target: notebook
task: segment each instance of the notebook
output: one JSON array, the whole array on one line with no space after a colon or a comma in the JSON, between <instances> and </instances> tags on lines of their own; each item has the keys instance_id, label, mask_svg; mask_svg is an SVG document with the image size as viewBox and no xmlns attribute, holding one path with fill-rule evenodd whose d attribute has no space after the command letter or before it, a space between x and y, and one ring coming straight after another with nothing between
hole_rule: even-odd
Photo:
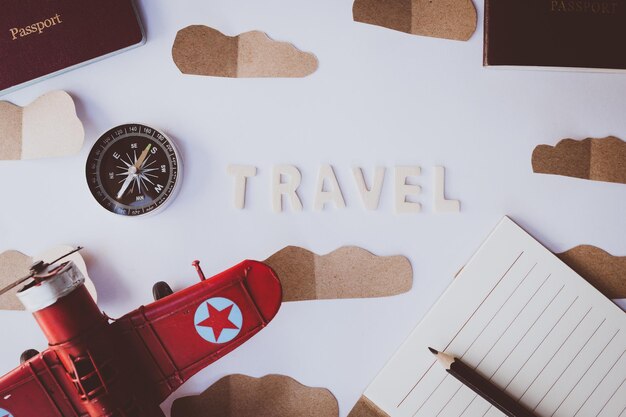
<instances>
[{"instance_id":1,"label":"notebook","mask_svg":"<svg viewBox=\"0 0 626 417\"><path fill-rule=\"evenodd\" d=\"M504 415L447 373L428 350L428 345L460 358L540 417L626 417L626 314L508 218L504 218L463 269L448 289L368 388L351 413L351 417L380 416L403 417L494 417Z\"/></svg>"}]
</instances>

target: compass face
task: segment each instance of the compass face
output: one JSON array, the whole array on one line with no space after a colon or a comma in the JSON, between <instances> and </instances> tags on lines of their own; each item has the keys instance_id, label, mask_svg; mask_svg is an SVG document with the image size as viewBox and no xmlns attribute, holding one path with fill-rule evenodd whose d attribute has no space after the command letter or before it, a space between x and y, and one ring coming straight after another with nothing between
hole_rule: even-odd
<instances>
[{"instance_id":1,"label":"compass face","mask_svg":"<svg viewBox=\"0 0 626 417\"><path fill-rule=\"evenodd\" d=\"M174 197L180 178L181 162L173 142L163 133L151 127L140 124L126 124L114 128L105 133L97 140L88 157L86 168L86 175L89 188L92 194L101 206L114 213L129 216L139 216L154 212L163 207Z\"/></svg>"}]
</instances>

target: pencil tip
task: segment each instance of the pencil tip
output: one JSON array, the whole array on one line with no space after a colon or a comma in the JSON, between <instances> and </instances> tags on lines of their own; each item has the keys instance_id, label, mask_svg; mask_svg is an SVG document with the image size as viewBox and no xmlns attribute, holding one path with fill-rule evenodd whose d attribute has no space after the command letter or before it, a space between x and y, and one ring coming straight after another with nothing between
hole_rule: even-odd
<instances>
[{"instance_id":1,"label":"pencil tip","mask_svg":"<svg viewBox=\"0 0 626 417\"><path fill-rule=\"evenodd\" d=\"M437 355L439 352L431 347L428 347L429 350L432 354Z\"/></svg>"}]
</instances>

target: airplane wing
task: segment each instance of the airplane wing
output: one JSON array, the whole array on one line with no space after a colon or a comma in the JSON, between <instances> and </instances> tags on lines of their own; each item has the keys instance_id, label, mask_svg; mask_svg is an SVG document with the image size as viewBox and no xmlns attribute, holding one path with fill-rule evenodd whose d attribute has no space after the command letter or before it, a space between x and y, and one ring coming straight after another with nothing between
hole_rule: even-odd
<instances>
[{"instance_id":1,"label":"airplane wing","mask_svg":"<svg viewBox=\"0 0 626 417\"><path fill-rule=\"evenodd\" d=\"M79 402L72 402L76 396L71 394L75 389L72 385L56 353L50 350L46 350L6 375L0 378L0 417L89 417Z\"/></svg>"},{"instance_id":2,"label":"airplane wing","mask_svg":"<svg viewBox=\"0 0 626 417\"><path fill-rule=\"evenodd\" d=\"M131 347L128 352L134 362L154 386L153 395L161 402L194 374L238 347L267 325L277 313L282 301L282 292L279 280L270 267L260 262L246 261L211 278L136 310L115 321L113 325L121 334L126 345Z\"/></svg>"}]
</instances>

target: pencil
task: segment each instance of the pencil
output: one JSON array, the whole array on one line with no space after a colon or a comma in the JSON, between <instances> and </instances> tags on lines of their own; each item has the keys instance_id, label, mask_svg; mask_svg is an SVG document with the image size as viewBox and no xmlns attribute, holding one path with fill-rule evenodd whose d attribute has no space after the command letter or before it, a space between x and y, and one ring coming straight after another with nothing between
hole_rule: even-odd
<instances>
[{"instance_id":1,"label":"pencil","mask_svg":"<svg viewBox=\"0 0 626 417\"><path fill-rule=\"evenodd\" d=\"M503 391L482 376L473 369L456 358L452 356L438 351L429 347L430 352L434 354L439 362L444 366L447 372L473 391L509 417L536 417L533 413L524 408L520 403L509 396Z\"/></svg>"}]
</instances>

